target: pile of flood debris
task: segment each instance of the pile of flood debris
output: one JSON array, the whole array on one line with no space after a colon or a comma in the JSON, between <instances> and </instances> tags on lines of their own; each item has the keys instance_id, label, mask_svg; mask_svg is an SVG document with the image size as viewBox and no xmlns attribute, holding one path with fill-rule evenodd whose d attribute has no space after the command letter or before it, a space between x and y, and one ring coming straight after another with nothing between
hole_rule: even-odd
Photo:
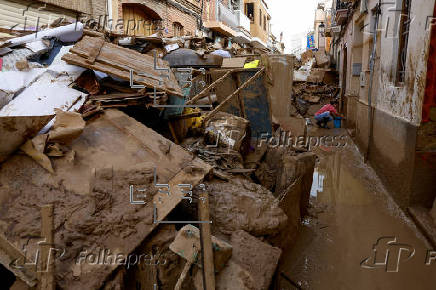
<instances>
[{"instance_id":1,"label":"pile of flood debris","mask_svg":"<svg viewBox=\"0 0 436 290\"><path fill-rule=\"evenodd\" d=\"M315 154L289 146L273 146L290 114L292 97L293 57L288 55L242 55L235 46L225 50L200 38L165 39L158 35L133 38L86 30L80 23L66 24L31 34L2 36L1 52L3 69L0 73L0 196L2 203L0 214L0 262L7 281L15 287L51 289L205 289L268 289L272 282L282 251L292 246L298 232L301 216L306 213L315 162Z\"/></svg>"},{"instance_id":2,"label":"pile of flood debris","mask_svg":"<svg viewBox=\"0 0 436 290\"><path fill-rule=\"evenodd\" d=\"M292 116L302 118L308 118L313 117L316 112L323 106L333 100L337 100L340 90L338 86L338 78L336 70L332 69L329 58L324 51L316 51L308 50L302 54L298 66L294 67L294 80L292 101L291 114Z\"/></svg>"}]
</instances>

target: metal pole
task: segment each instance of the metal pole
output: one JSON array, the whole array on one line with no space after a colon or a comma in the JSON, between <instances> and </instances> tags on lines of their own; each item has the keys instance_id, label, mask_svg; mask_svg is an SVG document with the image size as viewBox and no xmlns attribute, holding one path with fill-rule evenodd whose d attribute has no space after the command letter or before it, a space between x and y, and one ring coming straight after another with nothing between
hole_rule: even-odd
<instances>
[{"instance_id":1,"label":"metal pole","mask_svg":"<svg viewBox=\"0 0 436 290\"><path fill-rule=\"evenodd\" d=\"M369 157L371 141L373 136L373 120L372 97L372 93L374 73L375 60L377 51L376 49L377 45L377 33L378 27L379 17L381 13L381 0L380 0L376 7L375 14L376 17L375 22L373 36L373 44L372 51L370 59L370 78L368 94L368 116L369 128L368 141L366 153L364 159L365 163L368 161Z\"/></svg>"}]
</instances>

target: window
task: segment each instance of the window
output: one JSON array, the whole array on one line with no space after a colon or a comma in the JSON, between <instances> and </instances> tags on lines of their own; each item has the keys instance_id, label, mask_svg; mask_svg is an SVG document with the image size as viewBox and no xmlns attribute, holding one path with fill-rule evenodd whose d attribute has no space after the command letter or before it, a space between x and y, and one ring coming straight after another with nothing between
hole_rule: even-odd
<instances>
[{"instance_id":1,"label":"window","mask_svg":"<svg viewBox=\"0 0 436 290\"><path fill-rule=\"evenodd\" d=\"M180 37L184 35L183 26L178 22L174 22L173 25L173 35L176 37Z\"/></svg>"},{"instance_id":2,"label":"window","mask_svg":"<svg viewBox=\"0 0 436 290\"><path fill-rule=\"evenodd\" d=\"M265 32L267 29L267 23L266 16L264 16L264 22L263 23Z\"/></svg>"},{"instance_id":3,"label":"window","mask_svg":"<svg viewBox=\"0 0 436 290\"><path fill-rule=\"evenodd\" d=\"M401 83L405 81L408 45L409 32L411 20L410 16L411 0L403 0L403 4L402 11L400 18L399 45L398 57L397 74L397 83Z\"/></svg>"},{"instance_id":4,"label":"window","mask_svg":"<svg viewBox=\"0 0 436 290\"><path fill-rule=\"evenodd\" d=\"M259 25L262 26L262 11L263 10L259 9Z\"/></svg>"},{"instance_id":5,"label":"window","mask_svg":"<svg viewBox=\"0 0 436 290\"><path fill-rule=\"evenodd\" d=\"M239 5L239 0L231 0L231 5L234 11L235 10L240 10L240 5L239 7L240 3Z\"/></svg>"},{"instance_id":6,"label":"window","mask_svg":"<svg viewBox=\"0 0 436 290\"><path fill-rule=\"evenodd\" d=\"M246 16L250 19L253 24L254 22L254 3L245 3L245 7L244 5L245 10L245 12L244 10Z\"/></svg>"}]
</instances>

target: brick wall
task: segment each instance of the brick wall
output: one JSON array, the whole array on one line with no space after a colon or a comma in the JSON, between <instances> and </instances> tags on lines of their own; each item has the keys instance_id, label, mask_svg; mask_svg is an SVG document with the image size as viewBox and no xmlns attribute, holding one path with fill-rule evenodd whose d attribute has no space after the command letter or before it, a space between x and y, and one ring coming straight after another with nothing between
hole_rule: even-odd
<instances>
[{"instance_id":1,"label":"brick wall","mask_svg":"<svg viewBox=\"0 0 436 290\"><path fill-rule=\"evenodd\" d=\"M167 21L164 21L164 27L167 27L170 35L173 35L173 24L174 22L178 22L182 24L184 28L184 31L185 35L188 31L191 35L195 35L195 33L197 29L197 18L191 15L185 13L181 11L174 7L169 7L169 11L167 19Z\"/></svg>"},{"instance_id":2,"label":"brick wall","mask_svg":"<svg viewBox=\"0 0 436 290\"><path fill-rule=\"evenodd\" d=\"M183 27L185 34L189 33L195 35L197 28L197 17L194 15L201 12L201 2L184 0L173 0L168 3L166 1L152 0L122 0L118 2L118 19L121 19L123 14L123 4L138 4L138 7L145 6L157 13L162 20L162 26L168 30L168 36L173 36L173 23L176 22L180 23ZM195 3L200 3L199 5L195 5Z\"/></svg>"}]
</instances>

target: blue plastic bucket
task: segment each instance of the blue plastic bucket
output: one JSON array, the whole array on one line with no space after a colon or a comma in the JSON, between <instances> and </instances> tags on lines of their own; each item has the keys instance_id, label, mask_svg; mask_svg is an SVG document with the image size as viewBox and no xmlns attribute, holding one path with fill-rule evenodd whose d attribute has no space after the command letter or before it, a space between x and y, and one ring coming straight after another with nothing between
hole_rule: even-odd
<instances>
[{"instance_id":1,"label":"blue plastic bucket","mask_svg":"<svg viewBox=\"0 0 436 290\"><path fill-rule=\"evenodd\" d=\"M334 119L334 128L341 128L341 122L342 118L340 117L338 117Z\"/></svg>"}]
</instances>

